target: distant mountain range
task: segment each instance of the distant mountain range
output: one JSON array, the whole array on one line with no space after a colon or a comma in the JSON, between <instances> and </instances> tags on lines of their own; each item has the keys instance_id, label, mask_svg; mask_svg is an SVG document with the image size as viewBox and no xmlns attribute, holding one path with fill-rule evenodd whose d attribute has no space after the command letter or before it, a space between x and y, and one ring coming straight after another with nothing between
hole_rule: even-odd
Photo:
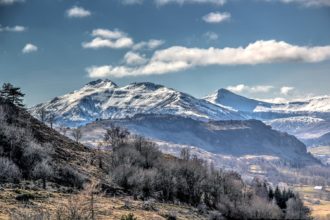
<instances>
[{"instance_id":1,"label":"distant mountain range","mask_svg":"<svg viewBox=\"0 0 330 220\"><path fill-rule=\"evenodd\" d=\"M245 117L261 120L267 124L271 125L274 129L286 132L296 136L303 141L313 146L313 139L318 138L325 134L330 132L330 97L328 96L311 98L306 100L286 103L270 103L247 98L236 94L224 89L220 89L215 93L205 98L205 100L217 105L225 107L238 112Z\"/></svg>"},{"instance_id":2,"label":"distant mountain range","mask_svg":"<svg viewBox=\"0 0 330 220\"><path fill-rule=\"evenodd\" d=\"M163 114L183 116L202 121L217 120L238 120L255 119L260 120L277 130L287 132L297 137L309 145L313 145L313 139L316 139L330 132L330 96L312 98L301 101L276 104L243 97L225 89L221 89L203 99L199 99L187 94L159 85L147 82L143 83L134 83L121 87L109 80L105 79L90 82L80 89L68 94L55 98L48 102L36 106L31 109L32 114L39 118L41 109L54 113L56 123L64 126L73 127L87 124L98 119L119 119L131 117L137 114Z\"/></svg>"},{"instance_id":3,"label":"distant mountain range","mask_svg":"<svg viewBox=\"0 0 330 220\"><path fill-rule=\"evenodd\" d=\"M220 89L207 97L200 99L164 86L151 83L134 83L121 87L109 80L96 80L87 84L80 89L31 108L32 114L39 118L42 111L50 113L54 117L56 125L71 127L83 126L85 133L84 142L90 145L94 145L101 140L104 131L112 121L127 128L134 133L148 137L157 142L182 146L189 146L196 147L215 154L230 155L240 157L246 155L266 155L274 156L292 163L312 163L317 162L306 151L306 146L293 136L283 133L283 131L296 136L310 145L320 142L317 138L330 132L330 97L315 98L299 102L276 104L247 98L236 94L224 89Z\"/></svg>"}]
</instances>

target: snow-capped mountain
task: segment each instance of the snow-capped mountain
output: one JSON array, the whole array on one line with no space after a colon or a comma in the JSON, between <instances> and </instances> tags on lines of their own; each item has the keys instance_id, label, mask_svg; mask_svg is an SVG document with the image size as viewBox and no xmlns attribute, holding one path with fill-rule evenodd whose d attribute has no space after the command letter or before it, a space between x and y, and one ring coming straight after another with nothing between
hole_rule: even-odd
<instances>
[{"instance_id":1,"label":"snow-capped mountain","mask_svg":"<svg viewBox=\"0 0 330 220\"><path fill-rule=\"evenodd\" d=\"M134 83L121 87L109 80L95 80L87 84L80 89L68 94L55 98L48 102L36 106L31 109L32 114L40 119L40 114L44 109L47 113L48 117L55 117L55 123L58 125L72 127L86 124L94 121L98 119L119 119L128 118L138 114L159 114L174 115L192 118L200 121L217 120L237 120L256 119L261 120L275 129L286 132L296 136L306 143L310 144L310 139L314 139L330 132L330 97L326 96L313 98L287 103L272 103L257 100L238 95L225 89L220 89L213 94L208 96L203 99L199 99L192 96L161 85L146 82L142 83Z\"/></svg>"},{"instance_id":2,"label":"snow-capped mountain","mask_svg":"<svg viewBox=\"0 0 330 220\"><path fill-rule=\"evenodd\" d=\"M55 115L55 122L62 125L71 126L82 125L99 119L122 118L131 117L140 113L149 114L147 113L177 115L194 118L200 120L220 120L243 119L245 118L237 112L211 103L205 100L195 98L187 94L159 85L147 82L143 83L133 83L123 87L119 87L110 80L97 80L87 84L80 89L52 100L43 104L39 104L31 109L33 115L40 118L40 112L44 110Z\"/></svg>"},{"instance_id":3,"label":"snow-capped mountain","mask_svg":"<svg viewBox=\"0 0 330 220\"><path fill-rule=\"evenodd\" d=\"M212 103L222 106L230 107L231 109L243 112L253 112L257 107L261 107L270 108L272 104L270 103L260 101L252 99L247 98L243 96L238 95L228 90L224 89L219 89L214 93L204 98L206 100Z\"/></svg>"},{"instance_id":4,"label":"snow-capped mountain","mask_svg":"<svg viewBox=\"0 0 330 220\"><path fill-rule=\"evenodd\" d=\"M274 130L260 121L246 119L253 118L263 118L256 109L263 108L272 109L275 104L249 99L235 94L223 89L219 90L216 95L212 95L204 99L198 99L192 96L161 85L146 82L142 83L134 83L120 87L109 80L97 80L87 84L80 89L65 95L57 97L50 101L36 106L31 109L32 114L39 118L42 112L47 112L46 119L52 116L56 125L72 127L82 126L86 143L98 143L104 134L104 129L111 123L116 123L127 128L134 133L168 144L193 146L215 154L233 155L239 157L263 155L280 158L297 164L298 158L305 163L315 163L314 159L306 153L306 146L294 137ZM268 111L271 117L267 118L278 119L279 113Z\"/></svg>"},{"instance_id":5,"label":"snow-capped mountain","mask_svg":"<svg viewBox=\"0 0 330 220\"><path fill-rule=\"evenodd\" d=\"M275 129L286 132L296 136L302 140L313 139L321 136L326 133L330 132L330 96L316 97L298 101L285 103L271 103L248 98L236 94L225 89L220 89L213 94L206 97L204 99L220 106L226 107L239 112L250 118L262 120L267 124L272 126Z\"/></svg>"},{"instance_id":6,"label":"snow-capped mountain","mask_svg":"<svg viewBox=\"0 0 330 220\"><path fill-rule=\"evenodd\" d=\"M234 93L228 90L224 89L220 89L212 94L204 98L206 100L210 102L224 107L228 107L234 110L242 112L256 113L269 112L281 114L289 114L298 115L303 114L305 115L309 113L322 115L322 117L329 117L330 113L330 96L315 97L297 101L285 103L273 103L261 101L245 97Z\"/></svg>"}]
</instances>

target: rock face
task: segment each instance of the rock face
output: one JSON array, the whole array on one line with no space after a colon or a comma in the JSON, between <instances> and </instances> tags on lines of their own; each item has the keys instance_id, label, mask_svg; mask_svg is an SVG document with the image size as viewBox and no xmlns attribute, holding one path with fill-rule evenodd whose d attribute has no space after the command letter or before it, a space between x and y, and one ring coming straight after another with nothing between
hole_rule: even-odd
<instances>
[{"instance_id":1,"label":"rock face","mask_svg":"<svg viewBox=\"0 0 330 220\"><path fill-rule=\"evenodd\" d=\"M205 100L195 98L189 95L163 86L150 83L134 83L123 87L119 87L114 83L109 80L97 80L87 84L82 88L69 94L57 97L46 103L35 106L31 110L32 114L38 117L42 109L55 115L55 123L71 127L72 126L82 125L100 119L107 119L111 118L116 119L130 117L140 113L149 114L163 114L178 115L192 118L204 121L211 120L219 120L244 119L244 117L235 111L211 103Z\"/></svg>"},{"instance_id":2,"label":"rock face","mask_svg":"<svg viewBox=\"0 0 330 220\"><path fill-rule=\"evenodd\" d=\"M295 165L318 163L306 150L306 146L295 137L272 129L260 121L255 120L233 121L235 120L219 121L213 121L205 122L179 116L169 115L156 115L148 114L146 115L137 115L128 119L106 120L95 122L87 125L83 128L85 133L91 133L105 129L113 123L126 128L132 132L149 138L154 140L182 145L194 146L213 153L226 155L230 155L238 157L246 155L264 155L275 156L280 158ZM99 132L100 139L102 132ZM91 135L95 138L96 135Z\"/></svg>"}]
</instances>

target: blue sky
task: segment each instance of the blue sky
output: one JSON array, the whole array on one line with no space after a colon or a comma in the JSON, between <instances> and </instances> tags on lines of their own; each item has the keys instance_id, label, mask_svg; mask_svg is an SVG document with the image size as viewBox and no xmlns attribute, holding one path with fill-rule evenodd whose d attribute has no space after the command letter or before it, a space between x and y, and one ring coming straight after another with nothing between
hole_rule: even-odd
<instances>
[{"instance_id":1,"label":"blue sky","mask_svg":"<svg viewBox=\"0 0 330 220\"><path fill-rule=\"evenodd\" d=\"M132 82L149 81L161 84L189 93L201 98L219 88L228 88L235 92L248 96L263 99L271 99L276 98L291 99L315 95L330 95L330 0L164 0L126 0L126 2L117 0L0 0L0 82L10 82L21 87L26 94L26 102L29 106L45 101L79 88L84 84L98 77L109 78L121 86Z\"/></svg>"}]
</instances>

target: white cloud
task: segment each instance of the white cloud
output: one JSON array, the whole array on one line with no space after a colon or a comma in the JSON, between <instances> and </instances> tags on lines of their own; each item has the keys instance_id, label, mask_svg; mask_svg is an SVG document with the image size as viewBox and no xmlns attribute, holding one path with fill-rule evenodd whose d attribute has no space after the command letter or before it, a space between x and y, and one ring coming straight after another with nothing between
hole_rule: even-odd
<instances>
[{"instance_id":1,"label":"white cloud","mask_svg":"<svg viewBox=\"0 0 330 220\"><path fill-rule=\"evenodd\" d=\"M202 17L203 20L208 23L219 23L229 20L231 18L231 14L227 12L222 12L224 13L218 12L212 12Z\"/></svg>"},{"instance_id":2,"label":"white cloud","mask_svg":"<svg viewBox=\"0 0 330 220\"><path fill-rule=\"evenodd\" d=\"M295 3L303 5L307 7L317 7L326 6L330 6L330 0L266 0L264 1L275 2L290 3Z\"/></svg>"},{"instance_id":3,"label":"white cloud","mask_svg":"<svg viewBox=\"0 0 330 220\"><path fill-rule=\"evenodd\" d=\"M112 39L117 39L122 38L127 36L127 34L117 29L116 29L112 31L113 30L103 29L96 29L92 31L92 36L97 37L107 38Z\"/></svg>"},{"instance_id":4,"label":"white cloud","mask_svg":"<svg viewBox=\"0 0 330 220\"><path fill-rule=\"evenodd\" d=\"M218 39L219 38L218 34L217 34L214 32L208 31L210 32L206 32L203 36L210 41L213 41Z\"/></svg>"},{"instance_id":5,"label":"white cloud","mask_svg":"<svg viewBox=\"0 0 330 220\"><path fill-rule=\"evenodd\" d=\"M211 47L207 49L199 48L190 48L179 46L174 46L169 48L156 51L146 64L137 67L119 66L107 66L107 72L103 71L104 77L109 76L121 77L128 76L160 74L164 74L172 72L176 72L200 66L219 65L251 65L284 62L301 62L314 63L324 61L330 59L330 46L319 46L313 47L292 45L282 41L277 41L273 40L265 41L260 40L250 44L246 47L230 48L215 48ZM97 71L98 66L97 67L89 68L89 70ZM94 73L88 70L89 75L93 77Z\"/></svg>"},{"instance_id":6,"label":"white cloud","mask_svg":"<svg viewBox=\"0 0 330 220\"><path fill-rule=\"evenodd\" d=\"M249 86L242 84L238 84L240 85L232 86L228 86L227 89L233 92L240 93L244 92L255 93L266 93L273 89L274 87L269 85L265 85Z\"/></svg>"},{"instance_id":7,"label":"white cloud","mask_svg":"<svg viewBox=\"0 0 330 220\"><path fill-rule=\"evenodd\" d=\"M91 35L95 38L88 42L83 42L82 44L83 48L91 48L95 49L102 48L123 49L124 48L132 48L132 50L153 50L165 43L164 42L163 40L152 39L148 41L143 41L136 44L134 44L134 40L130 37L129 38L128 34L120 30L116 29L112 30L106 29L94 29Z\"/></svg>"},{"instance_id":8,"label":"white cloud","mask_svg":"<svg viewBox=\"0 0 330 220\"><path fill-rule=\"evenodd\" d=\"M7 26L5 27L1 27L1 24L0 26L0 32L23 32L27 30L27 28L26 27L17 25L12 27Z\"/></svg>"},{"instance_id":9,"label":"white cloud","mask_svg":"<svg viewBox=\"0 0 330 220\"><path fill-rule=\"evenodd\" d=\"M23 51L21 52L25 54L34 52L38 51L38 47L37 46L30 43L29 43L27 44L26 44L22 50Z\"/></svg>"},{"instance_id":10,"label":"white cloud","mask_svg":"<svg viewBox=\"0 0 330 220\"><path fill-rule=\"evenodd\" d=\"M92 31L92 36L95 37L92 41L88 42L83 42L82 44L83 48L93 48L91 49L106 48L119 49L128 48L132 47L134 44L133 39L129 37L127 37L127 34L117 29L113 30L103 29L96 29Z\"/></svg>"},{"instance_id":11,"label":"white cloud","mask_svg":"<svg viewBox=\"0 0 330 220\"><path fill-rule=\"evenodd\" d=\"M120 38L115 40L107 39L105 39L97 37L98 38L94 38L92 41L88 42L83 42L82 44L83 48L90 48L94 49L103 48L108 48L117 49L128 48L132 46L134 44L132 39L127 37Z\"/></svg>"},{"instance_id":12,"label":"white cloud","mask_svg":"<svg viewBox=\"0 0 330 220\"><path fill-rule=\"evenodd\" d=\"M224 5L226 2L226 0L155 0L156 4L160 6L172 3L181 4L179 5L188 4L198 3L200 4L205 3L217 5Z\"/></svg>"},{"instance_id":13,"label":"white cloud","mask_svg":"<svg viewBox=\"0 0 330 220\"><path fill-rule=\"evenodd\" d=\"M91 12L87 10L82 7L75 6L71 8L70 8L66 13L68 17L75 18L80 18L87 17L91 15Z\"/></svg>"},{"instance_id":14,"label":"white cloud","mask_svg":"<svg viewBox=\"0 0 330 220\"><path fill-rule=\"evenodd\" d=\"M0 0L0 5L9 5L13 4L17 2L24 2L24 0Z\"/></svg>"},{"instance_id":15,"label":"white cloud","mask_svg":"<svg viewBox=\"0 0 330 220\"><path fill-rule=\"evenodd\" d=\"M133 50L137 50L146 49L153 50L157 48L165 43L163 40L152 39L148 41L143 41L138 43L133 46Z\"/></svg>"},{"instance_id":16,"label":"white cloud","mask_svg":"<svg viewBox=\"0 0 330 220\"><path fill-rule=\"evenodd\" d=\"M124 62L129 65L138 65L145 64L147 62L147 58L146 60L145 56L135 52L130 51L126 53L124 57Z\"/></svg>"},{"instance_id":17,"label":"white cloud","mask_svg":"<svg viewBox=\"0 0 330 220\"><path fill-rule=\"evenodd\" d=\"M284 86L282 88L281 86L280 93L284 95L289 95L291 91L292 92L295 88L294 87Z\"/></svg>"}]
</instances>

